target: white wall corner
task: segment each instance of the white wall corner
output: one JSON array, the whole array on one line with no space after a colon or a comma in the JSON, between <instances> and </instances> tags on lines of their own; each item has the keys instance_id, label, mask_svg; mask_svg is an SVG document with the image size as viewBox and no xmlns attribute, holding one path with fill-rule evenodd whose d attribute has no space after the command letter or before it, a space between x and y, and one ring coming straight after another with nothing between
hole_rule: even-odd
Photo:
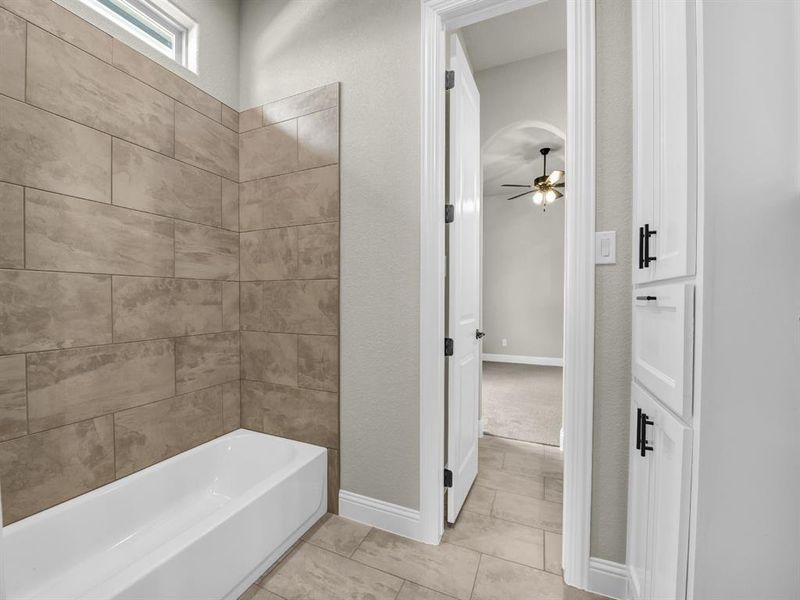
<instances>
[{"instance_id":1,"label":"white wall corner","mask_svg":"<svg viewBox=\"0 0 800 600\"><path fill-rule=\"evenodd\" d=\"M340 489L339 496L339 515L345 518L405 537L419 541L424 541L422 533L422 523L419 511L355 493Z\"/></svg>"},{"instance_id":2,"label":"white wall corner","mask_svg":"<svg viewBox=\"0 0 800 600\"><path fill-rule=\"evenodd\" d=\"M588 579L587 586L589 591L618 600L625 600L627 596L628 573L626 565L615 562L590 556L589 563Z\"/></svg>"},{"instance_id":3,"label":"white wall corner","mask_svg":"<svg viewBox=\"0 0 800 600\"><path fill-rule=\"evenodd\" d=\"M563 358L559 357L542 357L519 355L514 355L487 353L482 353L482 360L489 362L497 362L546 366L552 366L563 367Z\"/></svg>"}]
</instances>

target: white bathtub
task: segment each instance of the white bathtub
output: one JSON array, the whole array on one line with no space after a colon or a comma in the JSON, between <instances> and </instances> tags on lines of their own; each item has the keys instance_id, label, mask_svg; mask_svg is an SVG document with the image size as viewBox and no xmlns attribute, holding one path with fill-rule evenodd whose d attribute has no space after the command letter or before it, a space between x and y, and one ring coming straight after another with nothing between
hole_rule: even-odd
<instances>
[{"instance_id":1,"label":"white bathtub","mask_svg":"<svg viewBox=\"0 0 800 600\"><path fill-rule=\"evenodd\" d=\"M4 529L3 548L8 600L124 599L129 600L227 600L237 598L327 510L327 451L323 448L240 429L132 475L13 524Z\"/></svg>"}]
</instances>

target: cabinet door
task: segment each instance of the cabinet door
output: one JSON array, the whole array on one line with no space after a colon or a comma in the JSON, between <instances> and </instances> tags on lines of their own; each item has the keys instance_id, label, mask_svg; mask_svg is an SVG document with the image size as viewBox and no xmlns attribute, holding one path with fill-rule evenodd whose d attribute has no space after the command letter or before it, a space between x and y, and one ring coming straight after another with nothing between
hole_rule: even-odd
<instances>
[{"instance_id":1,"label":"cabinet door","mask_svg":"<svg viewBox=\"0 0 800 600\"><path fill-rule=\"evenodd\" d=\"M628 600L649 600L647 592L648 531L650 520L651 462L649 452L643 458L637 444L639 429L639 414L651 410L646 395L634 384L632 388L629 450L628 502L627 519L627 540L626 561L629 575L628 586Z\"/></svg>"},{"instance_id":2,"label":"cabinet door","mask_svg":"<svg viewBox=\"0 0 800 600\"><path fill-rule=\"evenodd\" d=\"M681 417L688 419L692 410L694 302L694 286L688 283L676 283L634 289L632 316L632 373L634 378L661 402Z\"/></svg>"},{"instance_id":3,"label":"cabinet door","mask_svg":"<svg viewBox=\"0 0 800 600\"><path fill-rule=\"evenodd\" d=\"M634 282L640 283L649 281L652 276L651 269L641 268L641 255L643 251L643 241L639 232L645 223L654 223L654 199L656 195L656 127L658 123L655 94L655 46L656 6L655 2L632 2L633 35L632 39L633 53L633 93L634 97L633 150L633 216Z\"/></svg>"},{"instance_id":4,"label":"cabinet door","mask_svg":"<svg viewBox=\"0 0 800 600\"><path fill-rule=\"evenodd\" d=\"M687 0L655 0L634 3L635 110L634 215L635 250L639 255L634 265L634 281L638 283L692 275L695 271L696 191L696 42L694 2ZM649 231L648 235L641 236L642 229Z\"/></svg>"},{"instance_id":5,"label":"cabinet door","mask_svg":"<svg viewBox=\"0 0 800 600\"><path fill-rule=\"evenodd\" d=\"M654 405L652 413L648 413L653 423L648 429L647 436L653 451L649 452L652 462L652 481L650 509L651 538L648 550L647 571L648 576L649 598L681 600L685 598L688 554L689 506L691 479L691 456L692 440L691 429L680 421L662 406Z\"/></svg>"}]
</instances>

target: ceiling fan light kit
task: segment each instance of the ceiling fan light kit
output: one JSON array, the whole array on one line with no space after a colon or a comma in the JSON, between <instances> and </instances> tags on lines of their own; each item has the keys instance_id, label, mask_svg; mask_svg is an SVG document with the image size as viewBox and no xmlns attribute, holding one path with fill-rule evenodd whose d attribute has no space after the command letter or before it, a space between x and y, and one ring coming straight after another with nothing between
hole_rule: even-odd
<instances>
[{"instance_id":1,"label":"ceiling fan light kit","mask_svg":"<svg viewBox=\"0 0 800 600\"><path fill-rule=\"evenodd\" d=\"M540 149L544 161L543 168L543 174L534 180L533 185L509 184L503 184L503 187L526 187L531 189L511 197L507 200L511 200L533 193L532 200L533 204L545 208L564 195L556 189L565 185L562 181L566 173L561 170L554 170L548 176L546 165L547 156L551 149L547 147Z\"/></svg>"}]
</instances>

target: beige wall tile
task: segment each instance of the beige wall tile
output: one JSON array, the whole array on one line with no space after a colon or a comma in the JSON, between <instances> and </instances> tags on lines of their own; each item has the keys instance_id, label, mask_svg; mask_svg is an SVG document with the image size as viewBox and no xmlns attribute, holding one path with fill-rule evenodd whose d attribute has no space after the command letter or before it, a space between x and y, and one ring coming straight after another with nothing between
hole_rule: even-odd
<instances>
[{"instance_id":1,"label":"beige wall tile","mask_svg":"<svg viewBox=\"0 0 800 600\"><path fill-rule=\"evenodd\" d=\"M339 222L297 227L298 267L297 276L301 279L312 279L337 278L339 274Z\"/></svg>"},{"instance_id":2,"label":"beige wall tile","mask_svg":"<svg viewBox=\"0 0 800 600\"><path fill-rule=\"evenodd\" d=\"M267 125L291 119L337 106L339 93L339 83L328 85L269 103L263 106L263 124Z\"/></svg>"},{"instance_id":3,"label":"beige wall tile","mask_svg":"<svg viewBox=\"0 0 800 600\"><path fill-rule=\"evenodd\" d=\"M35 351L107 343L111 343L111 287L110 276L22 271L0 271L0 321L3 325L0 337L0 354Z\"/></svg>"},{"instance_id":4,"label":"beige wall tile","mask_svg":"<svg viewBox=\"0 0 800 600\"><path fill-rule=\"evenodd\" d=\"M239 331L239 282L223 282L222 289L223 330L228 331L234 330Z\"/></svg>"},{"instance_id":5,"label":"beige wall tile","mask_svg":"<svg viewBox=\"0 0 800 600\"><path fill-rule=\"evenodd\" d=\"M264 317L263 288L261 282L242 282L240 285L240 330L263 330Z\"/></svg>"},{"instance_id":6,"label":"beige wall tile","mask_svg":"<svg viewBox=\"0 0 800 600\"><path fill-rule=\"evenodd\" d=\"M241 231L336 221L339 217L339 167L334 165L240 184L240 225Z\"/></svg>"},{"instance_id":7,"label":"beige wall tile","mask_svg":"<svg viewBox=\"0 0 800 600\"><path fill-rule=\"evenodd\" d=\"M240 406L240 411L241 427L255 431L263 432L263 412L261 408L260 394L248 389L252 386L258 386L259 382L252 382L242 379L240 387L241 391Z\"/></svg>"},{"instance_id":8,"label":"beige wall tile","mask_svg":"<svg viewBox=\"0 0 800 600\"><path fill-rule=\"evenodd\" d=\"M298 243L297 228L281 228L240 233L241 281L260 280L279 280L296 278L298 269Z\"/></svg>"},{"instance_id":9,"label":"beige wall tile","mask_svg":"<svg viewBox=\"0 0 800 600\"><path fill-rule=\"evenodd\" d=\"M334 392L338 391L339 367L338 357L339 353L338 337L332 336L317 336L299 335L298 340L298 383L300 387Z\"/></svg>"},{"instance_id":10,"label":"beige wall tile","mask_svg":"<svg viewBox=\"0 0 800 600\"><path fill-rule=\"evenodd\" d=\"M22 187L4 183L0 183L0 268L24 268L24 192Z\"/></svg>"},{"instance_id":11,"label":"beige wall tile","mask_svg":"<svg viewBox=\"0 0 800 600\"><path fill-rule=\"evenodd\" d=\"M263 123L262 112L262 107L258 106L241 112L239 115L239 132L242 133L254 129L262 127Z\"/></svg>"},{"instance_id":12,"label":"beige wall tile","mask_svg":"<svg viewBox=\"0 0 800 600\"><path fill-rule=\"evenodd\" d=\"M297 120L293 120L257 129L240 134L239 139L239 181L248 181L285 173L297 170Z\"/></svg>"},{"instance_id":13,"label":"beige wall tile","mask_svg":"<svg viewBox=\"0 0 800 600\"><path fill-rule=\"evenodd\" d=\"M176 375L176 392L180 394L236 380L240 378L239 336L237 332L192 336L175 339Z\"/></svg>"},{"instance_id":14,"label":"beige wall tile","mask_svg":"<svg viewBox=\"0 0 800 600\"><path fill-rule=\"evenodd\" d=\"M26 375L26 357L22 354L16 355L0 356L0 441L6 440L26 435L27 431Z\"/></svg>"},{"instance_id":15,"label":"beige wall tile","mask_svg":"<svg viewBox=\"0 0 800 600\"><path fill-rule=\"evenodd\" d=\"M167 95L215 120L220 120L221 110L221 102L201 90L171 71L158 64L119 40L113 39L113 64L123 71L148 84Z\"/></svg>"},{"instance_id":16,"label":"beige wall tile","mask_svg":"<svg viewBox=\"0 0 800 600\"><path fill-rule=\"evenodd\" d=\"M239 231L239 184L229 180L222 178L222 201L222 226L233 231Z\"/></svg>"},{"instance_id":17,"label":"beige wall tile","mask_svg":"<svg viewBox=\"0 0 800 600\"><path fill-rule=\"evenodd\" d=\"M338 515L339 511L339 501L338 499L340 487L340 459L338 450L328 449L327 451L328 457L327 482L328 512Z\"/></svg>"},{"instance_id":18,"label":"beige wall tile","mask_svg":"<svg viewBox=\"0 0 800 600\"><path fill-rule=\"evenodd\" d=\"M166 154L172 155L174 150L174 135L173 100L160 92L60 39L38 28L29 28L27 39L27 73L26 96L27 102L116 136L121 137Z\"/></svg>"},{"instance_id":19,"label":"beige wall tile","mask_svg":"<svg viewBox=\"0 0 800 600\"><path fill-rule=\"evenodd\" d=\"M332 448L339 448L339 409L338 394L284 386L261 382L244 381L242 385L243 404L252 403L261 410L263 432Z\"/></svg>"},{"instance_id":20,"label":"beige wall tile","mask_svg":"<svg viewBox=\"0 0 800 600\"><path fill-rule=\"evenodd\" d=\"M28 415L31 433L96 417L173 396L175 392L175 354L172 340L157 340L29 354L28 359Z\"/></svg>"},{"instance_id":21,"label":"beige wall tile","mask_svg":"<svg viewBox=\"0 0 800 600\"><path fill-rule=\"evenodd\" d=\"M298 381L298 345L297 336L293 334L278 334L259 332L242 331L241 335L242 379L254 380L292 386L296 386Z\"/></svg>"},{"instance_id":22,"label":"beige wall tile","mask_svg":"<svg viewBox=\"0 0 800 600\"><path fill-rule=\"evenodd\" d=\"M299 118L297 126L298 152L298 169L305 169L338 163L339 150L338 107L307 115Z\"/></svg>"},{"instance_id":23,"label":"beige wall tile","mask_svg":"<svg viewBox=\"0 0 800 600\"><path fill-rule=\"evenodd\" d=\"M194 165L223 176L232 180L238 180L238 135L219 123L181 104L176 104L175 109L175 157Z\"/></svg>"},{"instance_id":24,"label":"beige wall tile","mask_svg":"<svg viewBox=\"0 0 800 600\"><path fill-rule=\"evenodd\" d=\"M221 435L223 431L222 414L222 386L215 386L114 414L116 467L116 477L122 477L187 450Z\"/></svg>"},{"instance_id":25,"label":"beige wall tile","mask_svg":"<svg viewBox=\"0 0 800 600\"><path fill-rule=\"evenodd\" d=\"M110 202L111 177L110 168L111 138L107 135L0 95L0 138L3 142L0 146L0 180L104 202Z\"/></svg>"},{"instance_id":26,"label":"beige wall tile","mask_svg":"<svg viewBox=\"0 0 800 600\"><path fill-rule=\"evenodd\" d=\"M138 275L172 276L174 269L173 220L123 208L31 189L25 193L25 242L27 267L33 269Z\"/></svg>"},{"instance_id":27,"label":"beige wall tile","mask_svg":"<svg viewBox=\"0 0 800 600\"><path fill-rule=\"evenodd\" d=\"M237 381L226 383L222 387L223 432L227 433L240 428L241 424L240 382L237 378Z\"/></svg>"},{"instance_id":28,"label":"beige wall tile","mask_svg":"<svg viewBox=\"0 0 800 600\"><path fill-rule=\"evenodd\" d=\"M222 313L221 282L200 280L148 278L115 276L113 280L113 293L114 341L118 342L218 332L222 329Z\"/></svg>"},{"instance_id":29,"label":"beige wall tile","mask_svg":"<svg viewBox=\"0 0 800 600\"><path fill-rule=\"evenodd\" d=\"M113 203L144 211L210 225L221 226L221 185L219 176L115 138L113 146Z\"/></svg>"},{"instance_id":30,"label":"beige wall tile","mask_svg":"<svg viewBox=\"0 0 800 600\"><path fill-rule=\"evenodd\" d=\"M25 77L26 25L24 20L7 11L0 9L0 93L24 101L25 97Z\"/></svg>"},{"instance_id":31,"label":"beige wall tile","mask_svg":"<svg viewBox=\"0 0 800 600\"><path fill-rule=\"evenodd\" d=\"M239 113L233 109L222 103L221 108L221 123L233 131L238 133L239 129Z\"/></svg>"},{"instance_id":32,"label":"beige wall tile","mask_svg":"<svg viewBox=\"0 0 800 600\"><path fill-rule=\"evenodd\" d=\"M112 54L112 37L61 6L50 0L0 0L0 5L15 13L19 16L105 61L111 62Z\"/></svg>"},{"instance_id":33,"label":"beige wall tile","mask_svg":"<svg viewBox=\"0 0 800 600\"><path fill-rule=\"evenodd\" d=\"M232 280L238 279L239 269L239 237L237 233L204 225L200 225L184 222L175 222L175 277Z\"/></svg>"},{"instance_id":34,"label":"beige wall tile","mask_svg":"<svg viewBox=\"0 0 800 600\"><path fill-rule=\"evenodd\" d=\"M3 520L6 525L74 497L111 482L114 478L114 459L112 418L110 415L0 443L0 485L3 497Z\"/></svg>"},{"instance_id":35,"label":"beige wall tile","mask_svg":"<svg viewBox=\"0 0 800 600\"><path fill-rule=\"evenodd\" d=\"M332 280L310 280L308 281L272 281L262 282L263 296L263 325L265 330L276 332L333 335L338 334L338 283Z\"/></svg>"}]
</instances>

